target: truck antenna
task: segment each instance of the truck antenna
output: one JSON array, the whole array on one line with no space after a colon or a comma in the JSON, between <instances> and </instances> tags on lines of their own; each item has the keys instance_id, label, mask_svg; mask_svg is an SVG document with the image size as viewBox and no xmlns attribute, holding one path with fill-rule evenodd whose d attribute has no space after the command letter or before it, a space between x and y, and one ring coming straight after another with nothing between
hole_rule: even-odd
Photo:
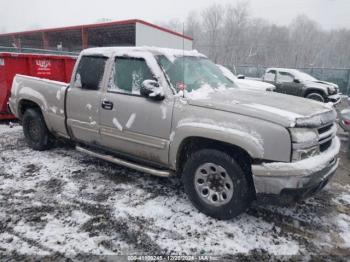
<instances>
[{"instance_id":1,"label":"truck antenna","mask_svg":"<svg viewBox=\"0 0 350 262\"><path fill-rule=\"evenodd\" d=\"M182 36L182 48L183 54L182 58L183 74L183 86L185 87L185 73L184 56L185 50L184 52L185 46L185 37L184 39L185 31L185 24L183 21ZM185 95L185 89L184 87L183 90L183 98Z\"/></svg>"}]
</instances>

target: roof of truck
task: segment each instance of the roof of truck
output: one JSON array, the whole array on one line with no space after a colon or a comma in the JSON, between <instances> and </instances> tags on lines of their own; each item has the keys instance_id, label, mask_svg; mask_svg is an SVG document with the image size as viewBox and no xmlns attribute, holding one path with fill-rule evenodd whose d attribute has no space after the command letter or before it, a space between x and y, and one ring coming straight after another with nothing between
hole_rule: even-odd
<instances>
[{"instance_id":1,"label":"roof of truck","mask_svg":"<svg viewBox=\"0 0 350 262\"><path fill-rule=\"evenodd\" d=\"M295 69L286 68L282 68L270 67L272 68L268 68L267 67L266 72L270 70L274 70L287 72L292 73L300 72L299 70Z\"/></svg>"},{"instance_id":2,"label":"roof of truck","mask_svg":"<svg viewBox=\"0 0 350 262\"><path fill-rule=\"evenodd\" d=\"M89 48L82 51L82 55L102 55L108 57L117 56L115 55L121 56L126 55L133 53L133 54L138 53L149 53L155 55L163 55L168 58L172 58L182 56L205 57L207 57L196 50L189 50L173 49L167 48L151 47L145 46L143 47L105 47Z\"/></svg>"}]
</instances>

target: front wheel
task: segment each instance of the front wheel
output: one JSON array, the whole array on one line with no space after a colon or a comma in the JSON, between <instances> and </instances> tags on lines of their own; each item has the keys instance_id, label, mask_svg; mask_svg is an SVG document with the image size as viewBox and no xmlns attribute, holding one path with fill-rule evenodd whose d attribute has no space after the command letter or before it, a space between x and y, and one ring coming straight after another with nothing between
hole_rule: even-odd
<instances>
[{"instance_id":1,"label":"front wheel","mask_svg":"<svg viewBox=\"0 0 350 262\"><path fill-rule=\"evenodd\" d=\"M196 208L207 215L215 218L224 220L232 218L245 211L249 206L253 198L253 191L242 169L232 157L224 152L213 149L203 149L192 154L186 163L183 170L183 178L185 190L189 198Z\"/></svg>"},{"instance_id":2,"label":"front wheel","mask_svg":"<svg viewBox=\"0 0 350 262\"><path fill-rule=\"evenodd\" d=\"M319 93L311 93L307 95L306 98L314 100L320 102L325 102L325 100L323 96Z\"/></svg>"},{"instance_id":3,"label":"front wheel","mask_svg":"<svg viewBox=\"0 0 350 262\"><path fill-rule=\"evenodd\" d=\"M23 116L22 123L25 139L28 145L32 148L40 151L45 150L50 148L52 144L52 138L50 133L46 125L42 115L40 111L32 108L26 110Z\"/></svg>"}]
</instances>

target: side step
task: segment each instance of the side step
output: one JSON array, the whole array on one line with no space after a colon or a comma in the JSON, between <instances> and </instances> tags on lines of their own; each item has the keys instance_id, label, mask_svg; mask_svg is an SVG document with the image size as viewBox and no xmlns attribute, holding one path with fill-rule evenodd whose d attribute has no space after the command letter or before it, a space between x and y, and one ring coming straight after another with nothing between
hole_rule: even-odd
<instances>
[{"instance_id":1,"label":"side step","mask_svg":"<svg viewBox=\"0 0 350 262\"><path fill-rule=\"evenodd\" d=\"M168 177L170 176L170 172L166 170L160 170L148 167L143 166L138 164L117 158L110 155L103 154L99 153L83 148L79 146L76 146L76 150L80 152L85 153L91 156L99 158L110 162L130 168L139 171L147 173L153 175L163 177Z\"/></svg>"}]
</instances>

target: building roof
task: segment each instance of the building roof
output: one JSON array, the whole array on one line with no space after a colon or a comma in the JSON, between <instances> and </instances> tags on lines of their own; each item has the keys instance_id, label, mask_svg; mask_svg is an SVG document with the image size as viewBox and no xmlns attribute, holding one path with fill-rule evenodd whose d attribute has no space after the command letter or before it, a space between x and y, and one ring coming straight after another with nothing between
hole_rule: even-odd
<instances>
[{"instance_id":1,"label":"building roof","mask_svg":"<svg viewBox=\"0 0 350 262\"><path fill-rule=\"evenodd\" d=\"M107 26L120 25L134 24L138 23L169 33L189 40L193 40L193 38L165 28L156 25L139 19L133 19L129 20L116 21L101 23L89 24L72 26L64 27L51 28L35 30L16 32L0 34L0 36L23 35L38 33L54 32L58 32L74 30L90 29L97 28L102 28Z\"/></svg>"}]
</instances>

